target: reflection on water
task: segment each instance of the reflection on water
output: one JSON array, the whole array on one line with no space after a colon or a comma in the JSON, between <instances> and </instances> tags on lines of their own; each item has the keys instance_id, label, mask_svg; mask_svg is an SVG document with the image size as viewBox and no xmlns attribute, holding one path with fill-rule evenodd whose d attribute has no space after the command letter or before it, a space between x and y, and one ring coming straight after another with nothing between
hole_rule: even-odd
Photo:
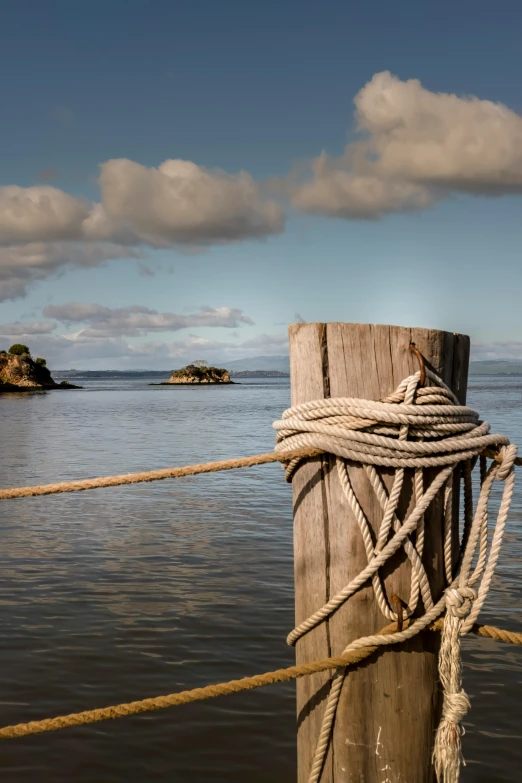
<instances>
[{"instance_id":1,"label":"reflection on water","mask_svg":"<svg viewBox=\"0 0 522 783\"><path fill-rule=\"evenodd\" d=\"M293 623L291 492L278 465L76 494L2 502L0 620L2 651L0 674L1 724L6 724L156 695L291 664L294 656L283 640ZM286 380L270 379L224 387L194 388L148 387L147 379L118 381L86 381L84 391L3 397L0 401L2 428L1 485L9 486L143 470L250 454L273 448L272 422L289 404L289 389ZM2 744L4 778L15 783L37 780L52 783L121 783L129 781L288 783L295 779L294 686L290 684L146 715ZM466 682L474 706L466 724L464 782L513 781L520 765L522 650L475 638L465 642ZM519 481L501 562L482 620L521 630L519 569L522 550L522 485ZM521 380L480 378L472 381L469 399L495 427L522 444Z\"/></svg>"}]
</instances>

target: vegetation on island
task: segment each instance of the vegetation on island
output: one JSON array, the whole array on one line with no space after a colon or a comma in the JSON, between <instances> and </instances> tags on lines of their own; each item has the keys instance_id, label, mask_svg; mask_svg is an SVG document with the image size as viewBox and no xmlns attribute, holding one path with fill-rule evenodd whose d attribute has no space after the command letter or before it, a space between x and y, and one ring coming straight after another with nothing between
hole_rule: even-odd
<instances>
[{"instance_id":1,"label":"vegetation on island","mask_svg":"<svg viewBox=\"0 0 522 783\"><path fill-rule=\"evenodd\" d=\"M212 366L209 366L207 362L203 360L197 360L186 366L172 372L170 379L159 385L186 384L231 384L230 373L225 369Z\"/></svg>"},{"instance_id":2,"label":"vegetation on island","mask_svg":"<svg viewBox=\"0 0 522 783\"><path fill-rule=\"evenodd\" d=\"M220 382L229 381L228 371L226 369L192 363L178 370L173 371L171 378L176 378L189 377L194 379L194 382Z\"/></svg>"},{"instance_id":3,"label":"vegetation on island","mask_svg":"<svg viewBox=\"0 0 522 783\"><path fill-rule=\"evenodd\" d=\"M30 354L29 348L25 344L15 343L9 349L8 354L20 356L24 354Z\"/></svg>"}]
</instances>

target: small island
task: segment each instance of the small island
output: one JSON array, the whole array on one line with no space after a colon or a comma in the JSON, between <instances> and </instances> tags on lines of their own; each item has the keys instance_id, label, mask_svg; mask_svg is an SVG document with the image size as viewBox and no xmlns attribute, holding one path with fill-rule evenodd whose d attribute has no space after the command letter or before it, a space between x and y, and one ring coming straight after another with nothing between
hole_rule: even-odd
<instances>
[{"instance_id":1,"label":"small island","mask_svg":"<svg viewBox=\"0 0 522 783\"><path fill-rule=\"evenodd\" d=\"M33 359L27 346L18 343L11 346L8 351L0 350L0 393L42 391L54 389L76 389L83 388L64 381L58 384L54 381L49 370L46 365L46 360L42 358Z\"/></svg>"},{"instance_id":2,"label":"small island","mask_svg":"<svg viewBox=\"0 0 522 783\"><path fill-rule=\"evenodd\" d=\"M210 384L233 384L229 372L225 369L209 366L205 361L200 360L172 372L170 379L159 384L150 384L153 385L177 385L182 384L187 385Z\"/></svg>"}]
</instances>

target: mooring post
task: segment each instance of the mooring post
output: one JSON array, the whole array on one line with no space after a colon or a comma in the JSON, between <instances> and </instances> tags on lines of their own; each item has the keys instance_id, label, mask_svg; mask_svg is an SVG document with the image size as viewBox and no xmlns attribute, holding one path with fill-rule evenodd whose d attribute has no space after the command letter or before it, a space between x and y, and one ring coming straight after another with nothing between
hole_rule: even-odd
<instances>
[{"instance_id":1,"label":"mooring post","mask_svg":"<svg viewBox=\"0 0 522 783\"><path fill-rule=\"evenodd\" d=\"M376 654L346 677L338 707L330 746L320 783L433 783L434 777L431 755L441 702L437 671L438 636L427 631L403 645ZM465 404L469 355L469 337L436 330L347 323L310 323L290 325L291 395L293 405L325 397L353 397L377 400L391 393L401 380L419 370L419 362L409 347L413 341L429 367L436 371L458 397ZM293 477L296 624L301 623L350 582L368 564L360 530L343 496L332 455L306 460ZM380 612L370 582L328 619L296 642L297 663L339 655L350 641L378 631L389 622ZM297 680L298 746L298 782L307 783L333 673L326 672ZM434 501L425 518L425 542L423 560L435 599L439 598L445 586L442 545L444 526L442 497ZM362 467L350 462L348 468L351 484L375 532L383 513ZM387 596L395 594L406 603L409 599L411 572L408 561L401 549L384 570ZM405 510L412 501L412 475L407 475L399 509ZM454 491L453 524L458 525L458 491ZM393 470L378 470L389 487Z\"/></svg>"}]
</instances>

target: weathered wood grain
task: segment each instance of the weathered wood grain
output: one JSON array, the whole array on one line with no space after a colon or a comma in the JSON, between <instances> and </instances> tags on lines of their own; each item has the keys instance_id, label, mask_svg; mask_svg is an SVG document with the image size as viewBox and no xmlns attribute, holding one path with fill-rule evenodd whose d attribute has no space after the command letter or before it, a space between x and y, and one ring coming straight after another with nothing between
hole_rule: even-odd
<instances>
[{"instance_id":1,"label":"weathered wood grain","mask_svg":"<svg viewBox=\"0 0 522 783\"><path fill-rule=\"evenodd\" d=\"M321 783L432 783L431 749L441 706L437 676L437 637L432 634L416 638L399 650L378 654L346 678L337 713L333 739ZM378 400L392 391L402 379L419 368L408 346L414 341L430 367L436 370L464 403L469 355L469 338L441 331L378 325L331 323L291 325L290 333L292 405L324 397L359 397ZM341 490L333 457L312 460L300 467L293 479L296 624L304 620L359 573L367 562L361 534ZM378 630L388 622L377 607L370 584L355 595L328 620L297 643L296 654L298 663L340 653L351 640ZM323 674L297 681L299 783L307 781L328 692L328 676ZM426 514L426 539L424 560L436 599L445 587L442 556L443 510L440 500ZM358 498L375 531L383 515L362 467L351 463L348 471ZM405 602L409 598L411 571L405 556L398 552L385 571L386 593L396 592ZM409 472L400 507L402 515L412 502L412 476ZM458 480L455 481L454 526L458 524ZM381 473L389 486L394 473L384 469Z\"/></svg>"}]
</instances>

